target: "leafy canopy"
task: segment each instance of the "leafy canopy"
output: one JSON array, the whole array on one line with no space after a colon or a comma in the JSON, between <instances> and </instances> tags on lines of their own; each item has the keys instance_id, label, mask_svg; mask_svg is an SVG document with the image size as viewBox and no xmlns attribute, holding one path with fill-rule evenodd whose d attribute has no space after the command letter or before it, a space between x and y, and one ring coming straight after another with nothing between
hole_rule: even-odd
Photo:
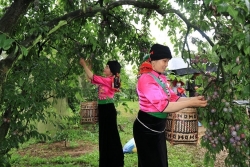
<instances>
[{"instance_id":1,"label":"leafy canopy","mask_svg":"<svg viewBox=\"0 0 250 167\"><path fill-rule=\"evenodd\" d=\"M199 110L199 114L207 131L203 139L202 145L207 148L206 165L214 162L215 156L220 150L227 149L229 154L226 160L227 165L247 166L249 135L249 119L245 113L246 107L234 105L233 100L238 99L249 100L250 88L249 68L250 56L250 36L249 32L250 24L250 7L248 1L238 0L234 1L226 0L221 1L195 0L177 0L171 3L166 0L147 0L141 1L128 0L114 1L110 0L88 1L84 0L78 1L68 0L64 1L58 0L1 0L0 5L0 112L0 156L5 158L9 150L28 140L32 137L43 139L47 137L37 132L36 127L30 122L41 121L46 122L46 116L55 113L48 109L59 98L69 98L68 102L81 100L78 77L82 74L82 69L79 65L79 56L88 58L94 72L99 74L108 59L119 59L123 64L132 63L139 65L153 43L153 39L150 35L149 24L157 24L160 30L168 29L168 35L174 47L170 49L177 55L181 55L185 60L190 59L193 67L201 70L201 75L197 78L203 86L198 93L205 95L209 102L209 107ZM209 73L204 70L207 62L216 64L218 70L214 73ZM190 42L188 38L192 38L192 43L198 47L196 53L189 49ZM199 32L205 40L190 37L192 32ZM208 32L213 32L213 36L208 36ZM8 162L3 159L0 164Z\"/></svg>"}]
</instances>

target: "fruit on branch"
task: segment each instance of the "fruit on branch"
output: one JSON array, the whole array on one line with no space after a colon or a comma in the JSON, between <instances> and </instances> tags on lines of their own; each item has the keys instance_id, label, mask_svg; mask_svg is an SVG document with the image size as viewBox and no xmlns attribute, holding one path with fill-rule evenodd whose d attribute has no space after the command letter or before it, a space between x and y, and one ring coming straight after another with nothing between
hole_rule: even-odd
<instances>
[{"instance_id":1,"label":"fruit on branch","mask_svg":"<svg viewBox=\"0 0 250 167\"><path fill-rule=\"evenodd\" d=\"M239 78L242 73L242 71L240 69L237 74L237 75Z\"/></svg>"},{"instance_id":2,"label":"fruit on branch","mask_svg":"<svg viewBox=\"0 0 250 167\"><path fill-rule=\"evenodd\" d=\"M208 95L206 99L208 100L206 101L208 101L212 100L211 99L210 95L209 97Z\"/></svg>"},{"instance_id":3,"label":"fruit on branch","mask_svg":"<svg viewBox=\"0 0 250 167\"><path fill-rule=\"evenodd\" d=\"M193 44L194 44L198 41L194 38L193 37L191 41L192 43Z\"/></svg>"},{"instance_id":4,"label":"fruit on branch","mask_svg":"<svg viewBox=\"0 0 250 167\"><path fill-rule=\"evenodd\" d=\"M191 64L194 64L195 63L195 59L191 59Z\"/></svg>"},{"instance_id":5,"label":"fruit on branch","mask_svg":"<svg viewBox=\"0 0 250 167\"><path fill-rule=\"evenodd\" d=\"M236 63L239 64L240 64L240 59L239 55L236 59Z\"/></svg>"},{"instance_id":6,"label":"fruit on branch","mask_svg":"<svg viewBox=\"0 0 250 167\"><path fill-rule=\"evenodd\" d=\"M39 5L40 1L39 0L35 0L34 3L34 10L37 11L39 10Z\"/></svg>"},{"instance_id":7,"label":"fruit on branch","mask_svg":"<svg viewBox=\"0 0 250 167\"><path fill-rule=\"evenodd\" d=\"M203 63L207 63L208 61L208 59L207 58L203 58L202 61Z\"/></svg>"},{"instance_id":8,"label":"fruit on branch","mask_svg":"<svg viewBox=\"0 0 250 167\"><path fill-rule=\"evenodd\" d=\"M233 131L235 131L235 127L234 126L230 126L230 130Z\"/></svg>"},{"instance_id":9,"label":"fruit on branch","mask_svg":"<svg viewBox=\"0 0 250 167\"><path fill-rule=\"evenodd\" d=\"M36 11L40 10L39 9L39 6L35 6L34 9Z\"/></svg>"},{"instance_id":10,"label":"fruit on branch","mask_svg":"<svg viewBox=\"0 0 250 167\"><path fill-rule=\"evenodd\" d=\"M245 139L245 134L243 133L241 133L240 136L241 139Z\"/></svg>"},{"instance_id":11,"label":"fruit on branch","mask_svg":"<svg viewBox=\"0 0 250 167\"><path fill-rule=\"evenodd\" d=\"M235 131L231 131L231 135L234 137L238 136L237 135L237 132Z\"/></svg>"},{"instance_id":12,"label":"fruit on branch","mask_svg":"<svg viewBox=\"0 0 250 167\"><path fill-rule=\"evenodd\" d=\"M236 141L240 141L240 137L238 136L236 136L235 139Z\"/></svg>"},{"instance_id":13,"label":"fruit on branch","mask_svg":"<svg viewBox=\"0 0 250 167\"><path fill-rule=\"evenodd\" d=\"M240 128L240 125L238 124L235 125L235 129L237 132Z\"/></svg>"},{"instance_id":14,"label":"fruit on branch","mask_svg":"<svg viewBox=\"0 0 250 167\"><path fill-rule=\"evenodd\" d=\"M39 0L35 0L34 3L35 6L38 6L40 2Z\"/></svg>"},{"instance_id":15,"label":"fruit on branch","mask_svg":"<svg viewBox=\"0 0 250 167\"><path fill-rule=\"evenodd\" d=\"M233 137L231 138L230 139L230 143L233 143L231 144L235 143L235 141Z\"/></svg>"},{"instance_id":16,"label":"fruit on branch","mask_svg":"<svg viewBox=\"0 0 250 167\"><path fill-rule=\"evenodd\" d=\"M223 111L226 112L229 110L225 107L224 109L223 107Z\"/></svg>"},{"instance_id":17,"label":"fruit on branch","mask_svg":"<svg viewBox=\"0 0 250 167\"><path fill-rule=\"evenodd\" d=\"M211 113L215 113L216 111L217 110L213 108L211 111Z\"/></svg>"},{"instance_id":18,"label":"fruit on branch","mask_svg":"<svg viewBox=\"0 0 250 167\"><path fill-rule=\"evenodd\" d=\"M227 92L230 93L232 92L232 89L228 88L230 89L227 89Z\"/></svg>"}]
</instances>

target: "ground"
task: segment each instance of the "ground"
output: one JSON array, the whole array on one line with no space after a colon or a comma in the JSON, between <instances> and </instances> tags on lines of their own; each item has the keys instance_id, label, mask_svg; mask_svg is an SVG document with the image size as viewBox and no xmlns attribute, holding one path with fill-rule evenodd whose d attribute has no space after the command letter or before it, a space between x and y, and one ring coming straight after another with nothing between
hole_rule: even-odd
<instances>
[{"instance_id":1,"label":"ground","mask_svg":"<svg viewBox=\"0 0 250 167\"><path fill-rule=\"evenodd\" d=\"M98 146L87 142L81 141L80 140L77 144L77 146L71 146L70 143L63 141L59 142L56 142L48 144L42 143L35 144L20 151L19 150L19 154L23 155L28 154L31 156L39 157L44 158L54 157L66 155L71 155L72 157L76 157L82 155L86 153L91 152L96 149L98 149Z\"/></svg>"},{"instance_id":2,"label":"ground","mask_svg":"<svg viewBox=\"0 0 250 167\"><path fill-rule=\"evenodd\" d=\"M24 149L20 150L19 154L23 155L28 154L31 156L40 157L44 158L61 156L66 155L70 155L74 157L76 157L92 151L98 149L98 145L94 145L90 143L83 141L79 141L77 144L73 145L67 142L63 141L59 142L57 142L49 144L41 143L36 144ZM227 155L227 151L222 151L221 153L217 155L217 158L215 163L215 167L224 167L224 161ZM206 151L203 147L202 149L198 143L195 157L198 158L203 158ZM203 127L199 127L199 138L204 134L205 130Z\"/></svg>"}]
</instances>

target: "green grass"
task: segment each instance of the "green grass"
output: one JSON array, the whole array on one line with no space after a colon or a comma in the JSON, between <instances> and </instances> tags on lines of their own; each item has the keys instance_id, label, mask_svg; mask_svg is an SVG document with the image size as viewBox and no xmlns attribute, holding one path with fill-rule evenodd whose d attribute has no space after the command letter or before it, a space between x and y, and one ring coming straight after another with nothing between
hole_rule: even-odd
<instances>
[{"instance_id":1,"label":"green grass","mask_svg":"<svg viewBox=\"0 0 250 167\"><path fill-rule=\"evenodd\" d=\"M57 132L52 140L48 142L43 144L40 148L49 148L49 144L66 137L70 145L67 149L73 149L78 147L80 142L86 142L90 144L95 148L92 152L83 154L78 156L71 156L66 154L54 157L46 158L39 156L32 156L32 146L33 148L36 141L32 140L24 144L20 147L19 151L23 150L26 154L22 157L17 150L14 150L10 153L12 154L11 163L13 167L34 167L32 166L41 167L74 167L98 167L98 129L94 129L88 128L94 126L82 126L81 124L79 128L75 128L63 130ZM199 157L197 154L199 150L196 146L178 145L171 146L168 142L168 147L169 167L203 167L203 157ZM138 102L133 102L127 101L126 104L120 104L116 107L119 113L117 118L118 124L122 126L123 131L120 131L120 135L122 144L125 145L133 136L132 131L133 123L137 115L138 109ZM137 156L136 152L131 154L125 154L125 167L137 167ZM28 149L29 151L24 150Z\"/></svg>"}]
</instances>

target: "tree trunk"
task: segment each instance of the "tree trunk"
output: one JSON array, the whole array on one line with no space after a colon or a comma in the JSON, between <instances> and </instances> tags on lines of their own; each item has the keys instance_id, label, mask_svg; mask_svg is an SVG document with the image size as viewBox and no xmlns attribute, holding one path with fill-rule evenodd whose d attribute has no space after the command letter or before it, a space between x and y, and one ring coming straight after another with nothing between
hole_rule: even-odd
<instances>
[{"instance_id":1,"label":"tree trunk","mask_svg":"<svg viewBox=\"0 0 250 167\"><path fill-rule=\"evenodd\" d=\"M34 0L15 0L11 5L11 6L6 9L6 12L0 20L0 32L2 33L9 34L9 35L14 33L15 26L17 25L20 18L23 17L26 12L31 4ZM14 58L10 58L8 57L5 59L0 60L0 103L2 103L3 91L3 84L4 84L7 73L11 67L14 61ZM9 120L10 122L11 114L11 110L12 109L8 108L1 117L3 117L0 119L4 120L2 124L0 126L0 141L3 141L6 136L8 133L10 125ZM9 150L1 150L0 155L4 155ZM5 148L1 146L0 146L0 148ZM1 49L1 53L2 53L2 49L0 48Z\"/></svg>"},{"instance_id":2,"label":"tree trunk","mask_svg":"<svg viewBox=\"0 0 250 167\"><path fill-rule=\"evenodd\" d=\"M6 136L9 130L10 124L11 111L10 107L4 112L3 117L3 122L0 127L0 141L4 141L4 139ZM0 149L0 150L0 158L3 154L4 155L10 150ZM7 148L3 146L1 145L6 143L3 142L0 142L0 148Z\"/></svg>"},{"instance_id":3,"label":"tree trunk","mask_svg":"<svg viewBox=\"0 0 250 167\"><path fill-rule=\"evenodd\" d=\"M13 30L17 24L19 19L24 15L31 4L34 0L15 0L11 5L6 11L6 12L3 16L0 21L0 32L7 33L5 34L10 34L14 31Z\"/></svg>"}]
</instances>

